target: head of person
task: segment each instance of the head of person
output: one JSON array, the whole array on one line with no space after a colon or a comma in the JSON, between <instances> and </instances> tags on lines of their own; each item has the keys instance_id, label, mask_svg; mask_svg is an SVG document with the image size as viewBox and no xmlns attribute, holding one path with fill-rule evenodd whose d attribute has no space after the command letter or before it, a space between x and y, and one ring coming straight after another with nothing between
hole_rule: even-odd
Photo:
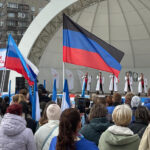
<instances>
[{"instance_id":1,"label":"head of person","mask_svg":"<svg viewBox=\"0 0 150 150\"><path fill-rule=\"evenodd\" d=\"M5 96L3 100L3 101L5 104L9 104L9 97L7 96Z\"/></svg>"},{"instance_id":2,"label":"head of person","mask_svg":"<svg viewBox=\"0 0 150 150\"><path fill-rule=\"evenodd\" d=\"M102 104L106 106L106 98L104 97L97 97L96 100L96 104Z\"/></svg>"},{"instance_id":3,"label":"head of person","mask_svg":"<svg viewBox=\"0 0 150 150\"><path fill-rule=\"evenodd\" d=\"M95 118L97 118L106 117L107 113L107 110L105 105L101 104L94 104L91 109L89 115L89 121Z\"/></svg>"},{"instance_id":4,"label":"head of person","mask_svg":"<svg viewBox=\"0 0 150 150\"><path fill-rule=\"evenodd\" d=\"M125 104L129 104L127 105L131 106L131 101L133 96L135 96L132 92L128 92L125 96Z\"/></svg>"},{"instance_id":5,"label":"head of person","mask_svg":"<svg viewBox=\"0 0 150 150\"><path fill-rule=\"evenodd\" d=\"M88 76L88 72L86 72L85 76Z\"/></svg>"},{"instance_id":6,"label":"head of person","mask_svg":"<svg viewBox=\"0 0 150 150\"><path fill-rule=\"evenodd\" d=\"M138 106L135 112L135 119L136 121L140 121L145 124L148 125L150 120L149 110L145 107L143 106Z\"/></svg>"},{"instance_id":7,"label":"head of person","mask_svg":"<svg viewBox=\"0 0 150 150\"><path fill-rule=\"evenodd\" d=\"M59 120L60 118L61 110L59 106L60 105L54 104L50 104L47 108L46 113L48 120Z\"/></svg>"},{"instance_id":8,"label":"head of person","mask_svg":"<svg viewBox=\"0 0 150 150\"><path fill-rule=\"evenodd\" d=\"M25 98L23 94L17 94L13 96L12 101L12 105L14 103L18 103L18 104L23 101L25 101Z\"/></svg>"},{"instance_id":9,"label":"head of person","mask_svg":"<svg viewBox=\"0 0 150 150\"><path fill-rule=\"evenodd\" d=\"M120 105L116 106L112 114L112 118L115 125L120 126L126 127L130 124L132 117L132 112L131 108L127 105L125 104Z\"/></svg>"},{"instance_id":10,"label":"head of person","mask_svg":"<svg viewBox=\"0 0 150 150\"><path fill-rule=\"evenodd\" d=\"M81 127L81 123L80 114L77 110L78 109L72 108L68 109L67 109L63 111L60 117L59 129L59 133L57 138L56 149L57 150L65 150L70 149L68 150L73 150L77 149L75 147L75 141L78 133Z\"/></svg>"},{"instance_id":11,"label":"head of person","mask_svg":"<svg viewBox=\"0 0 150 150\"><path fill-rule=\"evenodd\" d=\"M94 104L97 100L96 100L98 96L96 94L92 94L91 100L92 100Z\"/></svg>"},{"instance_id":12,"label":"head of person","mask_svg":"<svg viewBox=\"0 0 150 150\"><path fill-rule=\"evenodd\" d=\"M129 77L129 72L126 72L126 76Z\"/></svg>"},{"instance_id":13,"label":"head of person","mask_svg":"<svg viewBox=\"0 0 150 150\"><path fill-rule=\"evenodd\" d=\"M42 117L40 118L39 123L41 126L48 122L47 114L46 113L47 109L50 104L55 104L55 102L51 101L49 102L45 105L44 111L42 111L43 113L42 112Z\"/></svg>"},{"instance_id":14,"label":"head of person","mask_svg":"<svg viewBox=\"0 0 150 150\"><path fill-rule=\"evenodd\" d=\"M150 96L150 87L148 90L148 94L147 94L149 98Z\"/></svg>"},{"instance_id":15,"label":"head of person","mask_svg":"<svg viewBox=\"0 0 150 150\"><path fill-rule=\"evenodd\" d=\"M142 79L144 76L144 74L142 72L141 75Z\"/></svg>"},{"instance_id":16,"label":"head of person","mask_svg":"<svg viewBox=\"0 0 150 150\"><path fill-rule=\"evenodd\" d=\"M8 113L20 116L22 115L22 105L18 104L13 104L11 105L7 108L6 113Z\"/></svg>"},{"instance_id":17,"label":"head of person","mask_svg":"<svg viewBox=\"0 0 150 150\"><path fill-rule=\"evenodd\" d=\"M113 105L112 96L110 95L111 96L107 96L106 99L106 106L112 106Z\"/></svg>"},{"instance_id":18,"label":"head of person","mask_svg":"<svg viewBox=\"0 0 150 150\"><path fill-rule=\"evenodd\" d=\"M135 109L139 106L141 106L141 100L139 96L133 96L131 102L131 106L134 110Z\"/></svg>"},{"instance_id":19,"label":"head of person","mask_svg":"<svg viewBox=\"0 0 150 150\"><path fill-rule=\"evenodd\" d=\"M22 89L19 91L19 95L20 94L24 95L25 99L27 96L28 90L26 89Z\"/></svg>"},{"instance_id":20,"label":"head of person","mask_svg":"<svg viewBox=\"0 0 150 150\"><path fill-rule=\"evenodd\" d=\"M102 74L102 72L99 72L99 76L103 75Z\"/></svg>"},{"instance_id":21,"label":"head of person","mask_svg":"<svg viewBox=\"0 0 150 150\"><path fill-rule=\"evenodd\" d=\"M113 104L121 104L122 100L121 98L121 94L117 93L114 93L112 97Z\"/></svg>"}]
</instances>

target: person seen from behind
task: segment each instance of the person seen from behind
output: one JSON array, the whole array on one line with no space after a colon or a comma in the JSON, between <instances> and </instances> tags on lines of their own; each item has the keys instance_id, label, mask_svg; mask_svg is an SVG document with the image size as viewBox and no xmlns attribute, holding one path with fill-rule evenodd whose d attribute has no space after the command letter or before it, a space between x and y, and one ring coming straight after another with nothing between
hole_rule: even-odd
<instances>
[{"instance_id":1,"label":"person seen from behind","mask_svg":"<svg viewBox=\"0 0 150 150\"><path fill-rule=\"evenodd\" d=\"M53 137L58 135L58 130L59 122L61 111L60 107L56 104L50 104L47 109L46 112L47 117L48 119L48 123L45 124L39 128L36 132L34 136L36 144L37 150L48 150L49 148L49 144L51 141Z\"/></svg>"},{"instance_id":2,"label":"person seen from behind","mask_svg":"<svg viewBox=\"0 0 150 150\"><path fill-rule=\"evenodd\" d=\"M60 118L59 131L59 132L58 136L53 138L50 145L49 150L98 150L98 149L95 143L91 142L87 140L82 136L78 133L81 127L81 123L80 114L76 109L72 108L71 108L63 111Z\"/></svg>"},{"instance_id":3,"label":"person seen from behind","mask_svg":"<svg viewBox=\"0 0 150 150\"><path fill-rule=\"evenodd\" d=\"M142 137L142 136L145 130L149 123L150 115L149 117L149 112L147 108L143 106L138 106L135 112L135 121L131 124L130 124L129 128L135 133L133 134L138 134L141 139Z\"/></svg>"},{"instance_id":4,"label":"person seen from behind","mask_svg":"<svg viewBox=\"0 0 150 150\"><path fill-rule=\"evenodd\" d=\"M19 104L11 104L7 109L6 113L3 118L1 123L0 130L0 149L3 150L36 150L36 146L34 140L33 134L31 130L32 129L26 128L26 122L22 116L22 106Z\"/></svg>"},{"instance_id":5,"label":"person seen from behind","mask_svg":"<svg viewBox=\"0 0 150 150\"><path fill-rule=\"evenodd\" d=\"M91 109L90 111L89 118L89 124L84 125L80 131L80 132L84 137L85 138L88 140L95 142L96 145L98 145L98 142L101 135L110 125L110 124L106 117L107 113L107 111L106 106L105 106L102 104L94 104Z\"/></svg>"},{"instance_id":6,"label":"person seen from behind","mask_svg":"<svg viewBox=\"0 0 150 150\"><path fill-rule=\"evenodd\" d=\"M130 107L128 105L124 104L122 105L118 105L114 110L112 116L113 121L115 125L111 126L104 132L103 133L100 138L98 147L99 147L100 150L137 150L140 142L140 139L138 135L133 133L128 127L129 123L130 124L132 117L132 111Z\"/></svg>"}]
</instances>

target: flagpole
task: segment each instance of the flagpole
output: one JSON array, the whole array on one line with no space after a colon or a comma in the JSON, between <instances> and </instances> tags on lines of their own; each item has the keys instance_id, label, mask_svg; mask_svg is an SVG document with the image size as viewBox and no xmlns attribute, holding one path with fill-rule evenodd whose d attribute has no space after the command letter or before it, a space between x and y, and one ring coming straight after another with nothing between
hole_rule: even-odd
<instances>
[{"instance_id":1,"label":"flagpole","mask_svg":"<svg viewBox=\"0 0 150 150\"><path fill-rule=\"evenodd\" d=\"M63 61L63 87L64 87L65 75L65 63Z\"/></svg>"}]
</instances>

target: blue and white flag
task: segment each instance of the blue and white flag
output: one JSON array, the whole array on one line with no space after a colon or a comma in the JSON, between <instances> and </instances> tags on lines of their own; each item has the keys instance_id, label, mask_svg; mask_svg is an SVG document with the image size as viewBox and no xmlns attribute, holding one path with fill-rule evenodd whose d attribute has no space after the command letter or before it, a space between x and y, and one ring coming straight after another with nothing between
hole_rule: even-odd
<instances>
[{"instance_id":1,"label":"blue and white flag","mask_svg":"<svg viewBox=\"0 0 150 150\"><path fill-rule=\"evenodd\" d=\"M57 103L57 94L56 83L56 79L55 79L53 84L53 88L52 101L53 101Z\"/></svg>"},{"instance_id":2,"label":"blue and white flag","mask_svg":"<svg viewBox=\"0 0 150 150\"><path fill-rule=\"evenodd\" d=\"M82 92L81 97L83 97L84 99L85 95L85 89L86 85L85 81L84 81L82 89Z\"/></svg>"},{"instance_id":3,"label":"blue and white flag","mask_svg":"<svg viewBox=\"0 0 150 150\"><path fill-rule=\"evenodd\" d=\"M37 81L35 81L34 84L34 96L32 104L32 117L35 121L39 121L40 117L41 117L40 110L39 98L37 85Z\"/></svg>"},{"instance_id":4,"label":"blue and white flag","mask_svg":"<svg viewBox=\"0 0 150 150\"><path fill-rule=\"evenodd\" d=\"M11 79L9 82L9 88L8 92L9 100L9 104L11 101Z\"/></svg>"},{"instance_id":5,"label":"blue and white flag","mask_svg":"<svg viewBox=\"0 0 150 150\"><path fill-rule=\"evenodd\" d=\"M65 80L63 92L62 100L61 107L61 111L63 111L68 108L71 108L70 98L69 95L68 84L66 78Z\"/></svg>"}]
</instances>

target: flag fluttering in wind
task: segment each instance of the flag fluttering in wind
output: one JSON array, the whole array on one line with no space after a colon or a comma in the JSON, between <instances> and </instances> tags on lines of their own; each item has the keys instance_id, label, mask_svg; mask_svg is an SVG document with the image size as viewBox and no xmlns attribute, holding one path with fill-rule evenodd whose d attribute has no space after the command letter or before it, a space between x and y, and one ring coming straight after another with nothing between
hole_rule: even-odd
<instances>
[{"instance_id":1,"label":"flag fluttering in wind","mask_svg":"<svg viewBox=\"0 0 150 150\"><path fill-rule=\"evenodd\" d=\"M104 71L114 73L117 78L119 74L121 69L121 65L120 63L124 55L124 53L116 48L107 43L86 30L77 24L64 14L63 17L63 62L84 66Z\"/></svg>"},{"instance_id":2,"label":"flag fluttering in wind","mask_svg":"<svg viewBox=\"0 0 150 150\"><path fill-rule=\"evenodd\" d=\"M57 104L57 91L56 84L56 80L55 78L53 85L53 90L52 97L52 101L56 102Z\"/></svg>"},{"instance_id":3,"label":"flag fluttering in wind","mask_svg":"<svg viewBox=\"0 0 150 150\"><path fill-rule=\"evenodd\" d=\"M68 108L71 108L70 98L69 95L68 84L66 78L65 80L63 92L62 100L61 107L61 111L63 111Z\"/></svg>"},{"instance_id":4,"label":"flag fluttering in wind","mask_svg":"<svg viewBox=\"0 0 150 150\"><path fill-rule=\"evenodd\" d=\"M9 35L7 49L6 57L5 61L5 65L4 66L8 69L13 70L23 75L26 80L28 81L29 85L33 85L34 83L34 82L36 75L34 71L32 69L28 64L26 61L26 60L22 55L17 46L14 40L11 35Z\"/></svg>"},{"instance_id":5,"label":"flag fluttering in wind","mask_svg":"<svg viewBox=\"0 0 150 150\"><path fill-rule=\"evenodd\" d=\"M32 98L32 91L30 86L30 89L30 99L32 103L32 118L37 121L40 119L40 110L39 99L37 85L37 75L39 71L35 65L26 58L25 59L19 50L14 40L10 34L8 40L7 50L5 62L4 68L5 66L8 69L13 70L23 75L24 77L28 82L31 87L33 84L34 86L34 95Z\"/></svg>"}]
</instances>

